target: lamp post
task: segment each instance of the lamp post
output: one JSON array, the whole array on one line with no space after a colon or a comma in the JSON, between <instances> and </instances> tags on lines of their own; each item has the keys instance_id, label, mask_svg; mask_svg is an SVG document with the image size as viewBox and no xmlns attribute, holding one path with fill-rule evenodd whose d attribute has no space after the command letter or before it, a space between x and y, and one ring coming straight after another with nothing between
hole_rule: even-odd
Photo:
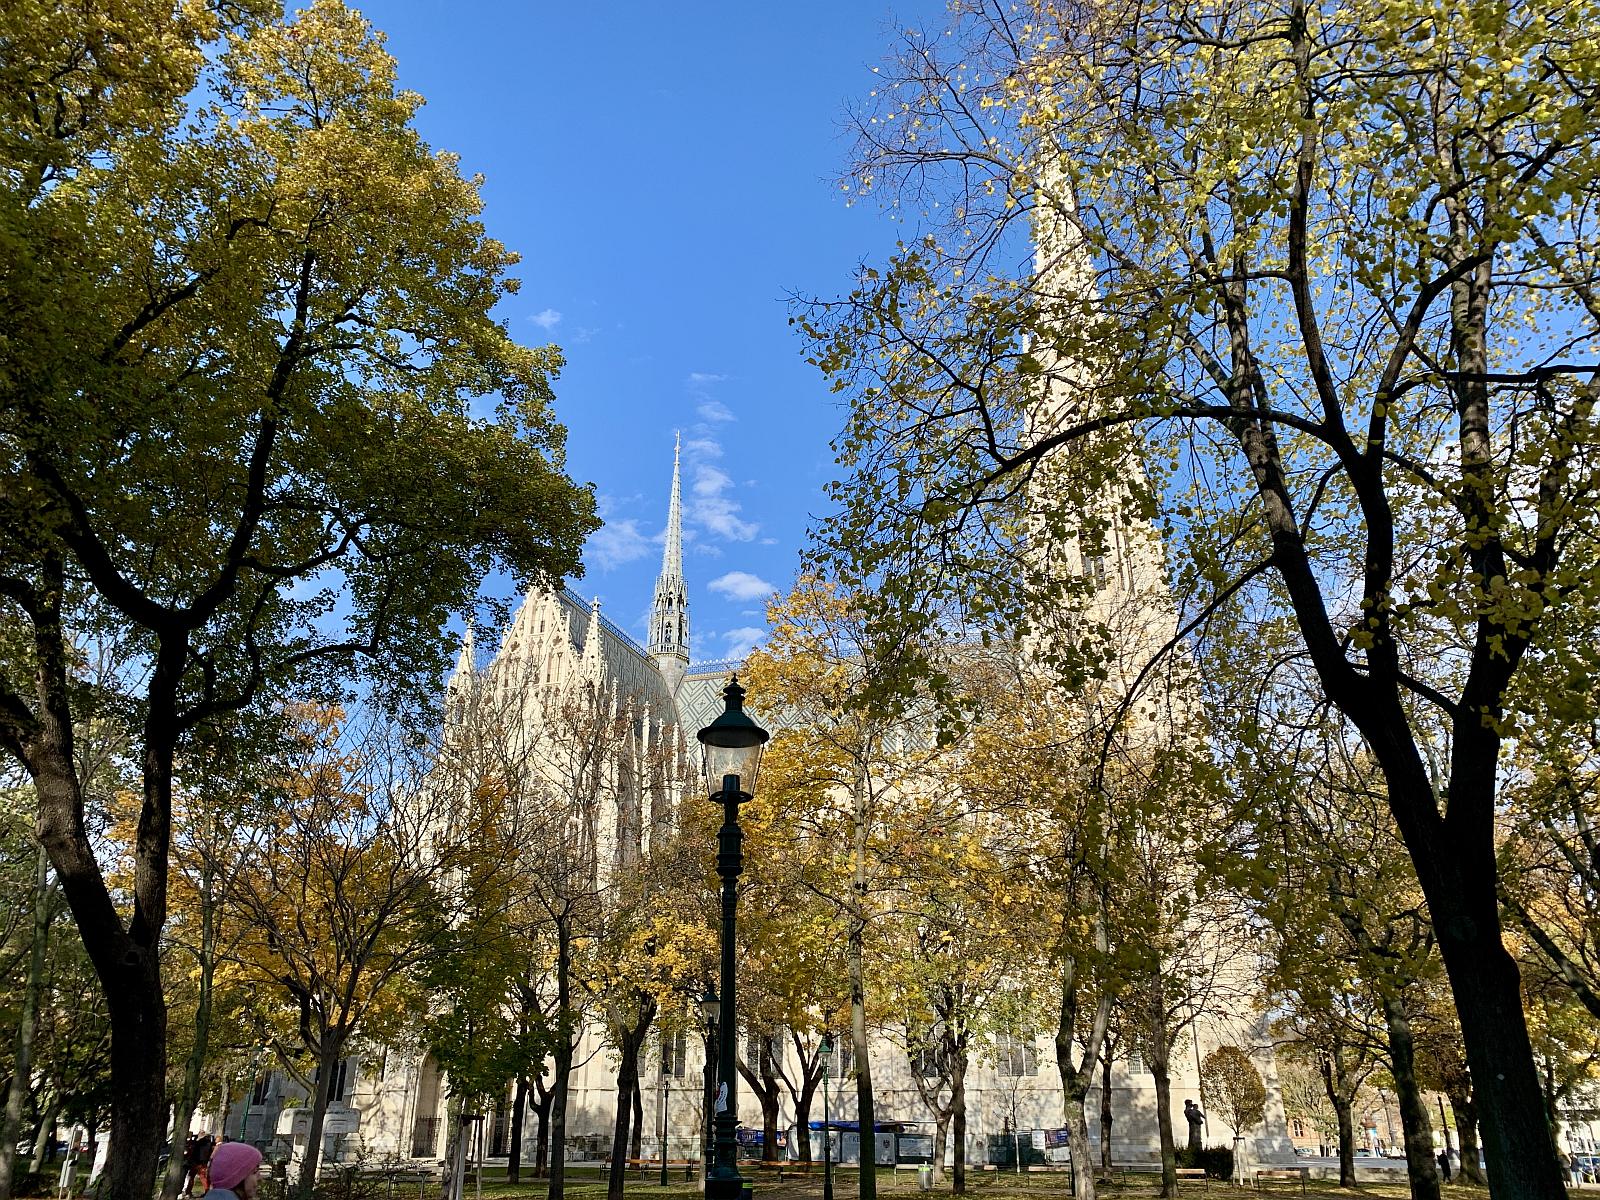
<instances>
[{"instance_id":1,"label":"lamp post","mask_svg":"<svg viewBox=\"0 0 1600 1200\"><path fill-rule=\"evenodd\" d=\"M669 1128L671 1067L675 1064L669 1062L669 1051L672 1047L668 1036L664 1031L661 1040L661 1070L660 1074L662 1099L661 1108L660 1167L659 1186L664 1187L668 1186L667 1145Z\"/></svg>"},{"instance_id":2,"label":"lamp post","mask_svg":"<svg viewBox=\"0 0 1600 1200\"><path fill-rule=\"evenodd\" d=\"M714 987L709 982L699 1001L699 1006L707 1033L707 1070L715 1076L717 1068L716 1064L720 1059L720 1051L715 1050L719 1042L719 1028L718 1021L721 1009L721 1003ZM708 1149L701 1164L702 1178L706 1178L715 1158L715 1137L714 1124L709 1116L703 1129ZM715 1090L713 1085L713 1104Z\"/></svg>"},{"instance_id":3,"label":"lamp post","mask_svg":"<svg viewBox=\"0 0 1600 1200\"><path fill-rule=\"evenodd\" d=\"M824 1034L820 1049L822 1057L824 1098L824 1167L823 1200L834 1200L832 1171L830 1118L829 1113L829 1067L832 1051L831 1035Z\"/></svg>"},{"instance_id":4,"label":"lamp post","mask_svg":"<svg viewBox=\"0 0 1600 1200\"><path fill-rule=\"evenodd\" d=\"M737 1123L736 1021L734 952L736 921L737 878L742 872L742 833L738 821L738 804L753 797L763 745L771 735L742 711L745 692L734 675L724 693L725 711L696 735L704 748L704 765L708 797L723 806L723 823L719 831L716 870L722 882L721 982L718 1030L719 1086L714 1119L715 1163L706 1175L705 1200L740 1200L746 1186L737 1169L735 1135Z\"/></svg>"}]
</instances>

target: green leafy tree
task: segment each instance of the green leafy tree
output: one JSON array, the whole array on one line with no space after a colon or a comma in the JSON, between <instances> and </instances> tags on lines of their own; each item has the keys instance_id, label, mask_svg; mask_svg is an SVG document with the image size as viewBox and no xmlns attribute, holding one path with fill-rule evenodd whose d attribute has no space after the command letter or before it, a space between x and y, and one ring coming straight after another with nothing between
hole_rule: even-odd
<instances>
[{"instance_id":1,"label":"green leafy tree","mask_svg":"<svg viewBox=\"0 0 1600 1200\"><path fill-rule=\"evenodd\" d=\"M321 1161L323 1124L341 1064L362 1037L380 1042L415 1020L421 999L410 983L444 952L464 895L452 885L469 859L467 829L452 795L424 790L422 766L400 736L382 720L346 722L339 710L309 709L285 762L265 828L248 835L259 848L235 883L235 902L247 926L234 955L258 988L269 1034L282 1066L309 1092L310 1121L296 1191L310 1198Z\"/></svg>"},{"instance_id":2,"label":"green leafy tree","mask_svg":"<svg viewBox=\"0 0 1600 1200\"><path fill-rule=\"evenodd\" d=\"M174 754L191 730L290 687L311 689L363 661L376 681L437 678L445 615L466 609L491 568L556 578L576 570L580 540L594 525L592 497L562 474L562 431L549 412L558 352L515 345L491 311L513 289L513 255L483 232L477 184L419 137L411 123L421 98L396 87L394 62L363 18L330 0L285 19L275 5L95 0L75 6L10 5L0 15L0 258L0 298L10 334L0 348L0 605L6 655L0 665L0 744L38 781L40 834L99 976L114 1027L111 1198L145 1200L163 1139L166 1018L158 958L166 913ZM74 630L131 628L139 666L126 674L142 797L132 887L125 900L109 892L86 824L84 788L74 772Z\"/></svg>"},{"instance_id":3,"label":"green leafy tree","mask_svg":"<svg viewBox=\"0 0 1600 1200\"><path fill-rule=\"evenodd\" d=\"M1206 1109L1220 1116L1233 1132L1235 1141L1234 1182L1242 1185L1246 1182L1243 1162L1239 1150L1244 1132L1265 1119L1266 1090L1260 1074L1248 1054L1236 1046L1224 1045L1218 1047L1205 1057L1200 1068L1201 1098Z\"/></svg>"},{"instance_id":4,"label":"green leafy tree","mask_svg":"<svg viewBox=\"0 0 1600 1200\"><path fill-rule=\"evenodd\" d=\"M922 634L953 608L1012 617L1035 612L1062 590L1022 557L1073 547L1111 478L1148 474L1116 507L1145 516L1167 503L1169 543L1190 597L1173 646L1217 609L1248 598L1289 617L1324 695L1367 740L1434 924L1474 1078L1496 1082L1479 1095L1491 1186L1504 1198L1560 1196L1515 962L1501 939L1494 831L1503 744L1528 709L1514 686L1526 676L1544 693L1587 694L1596 643L1561 638L1561 611L1592 612L1600 587L1594 556L1568 552L1592 541L1596 490L1594 201L1600 186L1591 99L1600 68L1593 6L1443 9L1421 0L1235 0L1209 5L1081 7L1036 0L1013 7L962 5L937 36L912 33L861 117L857 185L926 218L886 270L868 269L850 298L800 313L819 362L853 406L837 448L847 471L823 550L845 580L886 579L876 619ZM1053 462L1059 502L1044 506L1026 481Z\"/></svg>"}]
</instances>

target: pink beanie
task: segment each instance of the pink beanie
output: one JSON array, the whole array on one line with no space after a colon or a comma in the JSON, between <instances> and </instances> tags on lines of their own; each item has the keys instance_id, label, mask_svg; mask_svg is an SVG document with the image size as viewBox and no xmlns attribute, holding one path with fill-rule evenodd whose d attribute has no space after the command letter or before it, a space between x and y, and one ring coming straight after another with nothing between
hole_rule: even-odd
<instances>
[{"instance_id":1,"label":"pink beanie","mask_svg":"<svg viewBox=\"0 0 1600 1200\"><path fill-rule=\"evenodd\" d=\"M263 1159L260 1151L245 1142L225 1142L215 1148L209 1163L209 1183L213 1187L235 1190L251 1172L257 1168Z\"/></svg>"}]
</instances>

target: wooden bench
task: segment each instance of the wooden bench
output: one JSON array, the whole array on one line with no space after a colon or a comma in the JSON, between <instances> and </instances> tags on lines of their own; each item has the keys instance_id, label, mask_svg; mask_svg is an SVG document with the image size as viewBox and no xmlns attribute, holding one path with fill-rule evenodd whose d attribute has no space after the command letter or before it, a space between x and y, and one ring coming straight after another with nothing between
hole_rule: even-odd
<instances>
[{"instance_id":1,"label":"wooden bench","mask_svg":"<svg viewBox=\"0 0 1600 1200\"><path fill-rule=\"evenodd\" d=\"M427 1184L437 1181L439 1177L438 1173L412 1168L373 1168L360 1171L362 1178L386 1182L386 1197L394 1197L396 1183L407 1189L414 1183L418 1189L418 1200L423 1200L424 1190Z\"/></svg>"},{"instance_id":2,"label":"wooden bench","mask_svg":"<svg viewBox=\"0 0 1600 1200\"><path fill-rule=\"evenodd\" d=\"M752 1163L747 1162L745 1166L753 1166L757 1171L774 1172L780 1182L787 1176L798 1176L810 1174L814 1165L820 1164L784 1160L772 1161L758 1160Z\"/></svg>"},{"instance_id":3,"label":"wooden bench","mask_svg":"<svg viewBox=\"0 0 1600 1200\"><path fill-rule=\"evenodd\" d=\"M661 1170L663 1160L646 1158L634 1159L630 1158L624 1161L624 1170L637 1169L642 1179L648 1170ZM696 1160L669 1160L664 1164L670 1169L683 1168L685 1181L692 1180ZM599 1162L599 1174L603 1179L608 1176L613 1166L612 1160L608 1159Z\"/></svg>"},{"instance_id":4,"label":"wooden bench","mask_svg":"<svg viewBox=\"0 0 1600 1200\"><path fill-rule=\"evenodd\" d=\"M1281 1168L1259 1169L1254 1173L1255 1182L1258 1189L1267 1183L1288 1182L1299 1181L1302 1193L1306 1194L1309 1169L1305 1167L1294 1167L1292 1168Z\"/></svg>"},{"instance_id":5,"label":"wooden bench","mask_svg":"<svg viewBox=\"0 0 1600 1200\"><path fill-rule=\"evenodd\" d=\"M1186 1179L1198 1179L1202 1181L1205 1190L1209 1190L1209 1176L1204 1168L1192 1168L1178 1167L1176 1171L1176 1176L1180 1182Z\"/></svg>"}]
</instances>

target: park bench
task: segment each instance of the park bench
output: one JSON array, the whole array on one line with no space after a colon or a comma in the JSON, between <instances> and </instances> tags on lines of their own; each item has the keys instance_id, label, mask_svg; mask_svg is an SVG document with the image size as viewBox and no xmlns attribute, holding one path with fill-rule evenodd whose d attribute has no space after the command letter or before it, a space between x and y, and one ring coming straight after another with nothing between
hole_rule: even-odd
<instances>
[{"instance_id":1,"label":"park bench","mask_svg":"<svg viewBox=\"0 0 1600 1200\"><path fill-rule=\"evenodd\" d=\"M650 1170L659 1171L662 1166L662 1160L658 1158L631 1158L624 1160L623 1171L637 1169L641 1178ZM676 1160L668 1159L665 1165L672 1170L683 1168L685 1181L692 1180L695 1160L685 1159ZM614 1163L610 1158L599 1162L599 1173L602 1178L608 1177Z\"/></svg>"},{"instance_id":2,"label":"park bench","mask_svg":"<svg viewBox=\"0 0 1600 1200\"><path fill-rule=\"evenodd\" d=\"M751 1164L759 1171L775 1173L780 1182L787 1176L809 1175L814 1164L798 1161L788 1161L782 1160L770 1162L761 1159Z\"/></svg>"},{"instance_id":3,"label":"park bench","mask_svg":"<svg viewBox=\"0 0 1600 1200\"><path fill-rule=\"evenodd\" d=\"M414 1183L418 1190L418 1200L423 1200L427 1184L437 1182L439 1176L437 1172L409 1167L381 1167L363 1169L359 1173L364 1179L379 1180L386 1184L386 1197L390 1200L396 1195L396 1183L407 1189Z\"/></svg>"},{"instance_id":4,"label":"park bench","mask_svg":"<svg viewBox=\"0 0 1600 1200\"><path fill-rule=\"evenodd\" d=\"M1176 1171L1176 1176L1180 1182L1186 1179L1200 1179L1205 1190L1209 1190L1209 1176L1203 1168L1192 1168L1178 1167Z\"/></svg>"},{"instance_id":5,"label":"park bench","mask_svg":"<svg viewBox=\"0 0 1600 1200\"><path fill-rule=\"evenodd\" d=\"M1258 1189L1269 1183L1288 1182L1298 1181L1303 1195L1307 1190L1307 1184L1309 1169L1305 1167L1294 1167L1292 1168L1273 1168L1256 1170L1254 1178Z\"/></svg>"}]
</instances>

